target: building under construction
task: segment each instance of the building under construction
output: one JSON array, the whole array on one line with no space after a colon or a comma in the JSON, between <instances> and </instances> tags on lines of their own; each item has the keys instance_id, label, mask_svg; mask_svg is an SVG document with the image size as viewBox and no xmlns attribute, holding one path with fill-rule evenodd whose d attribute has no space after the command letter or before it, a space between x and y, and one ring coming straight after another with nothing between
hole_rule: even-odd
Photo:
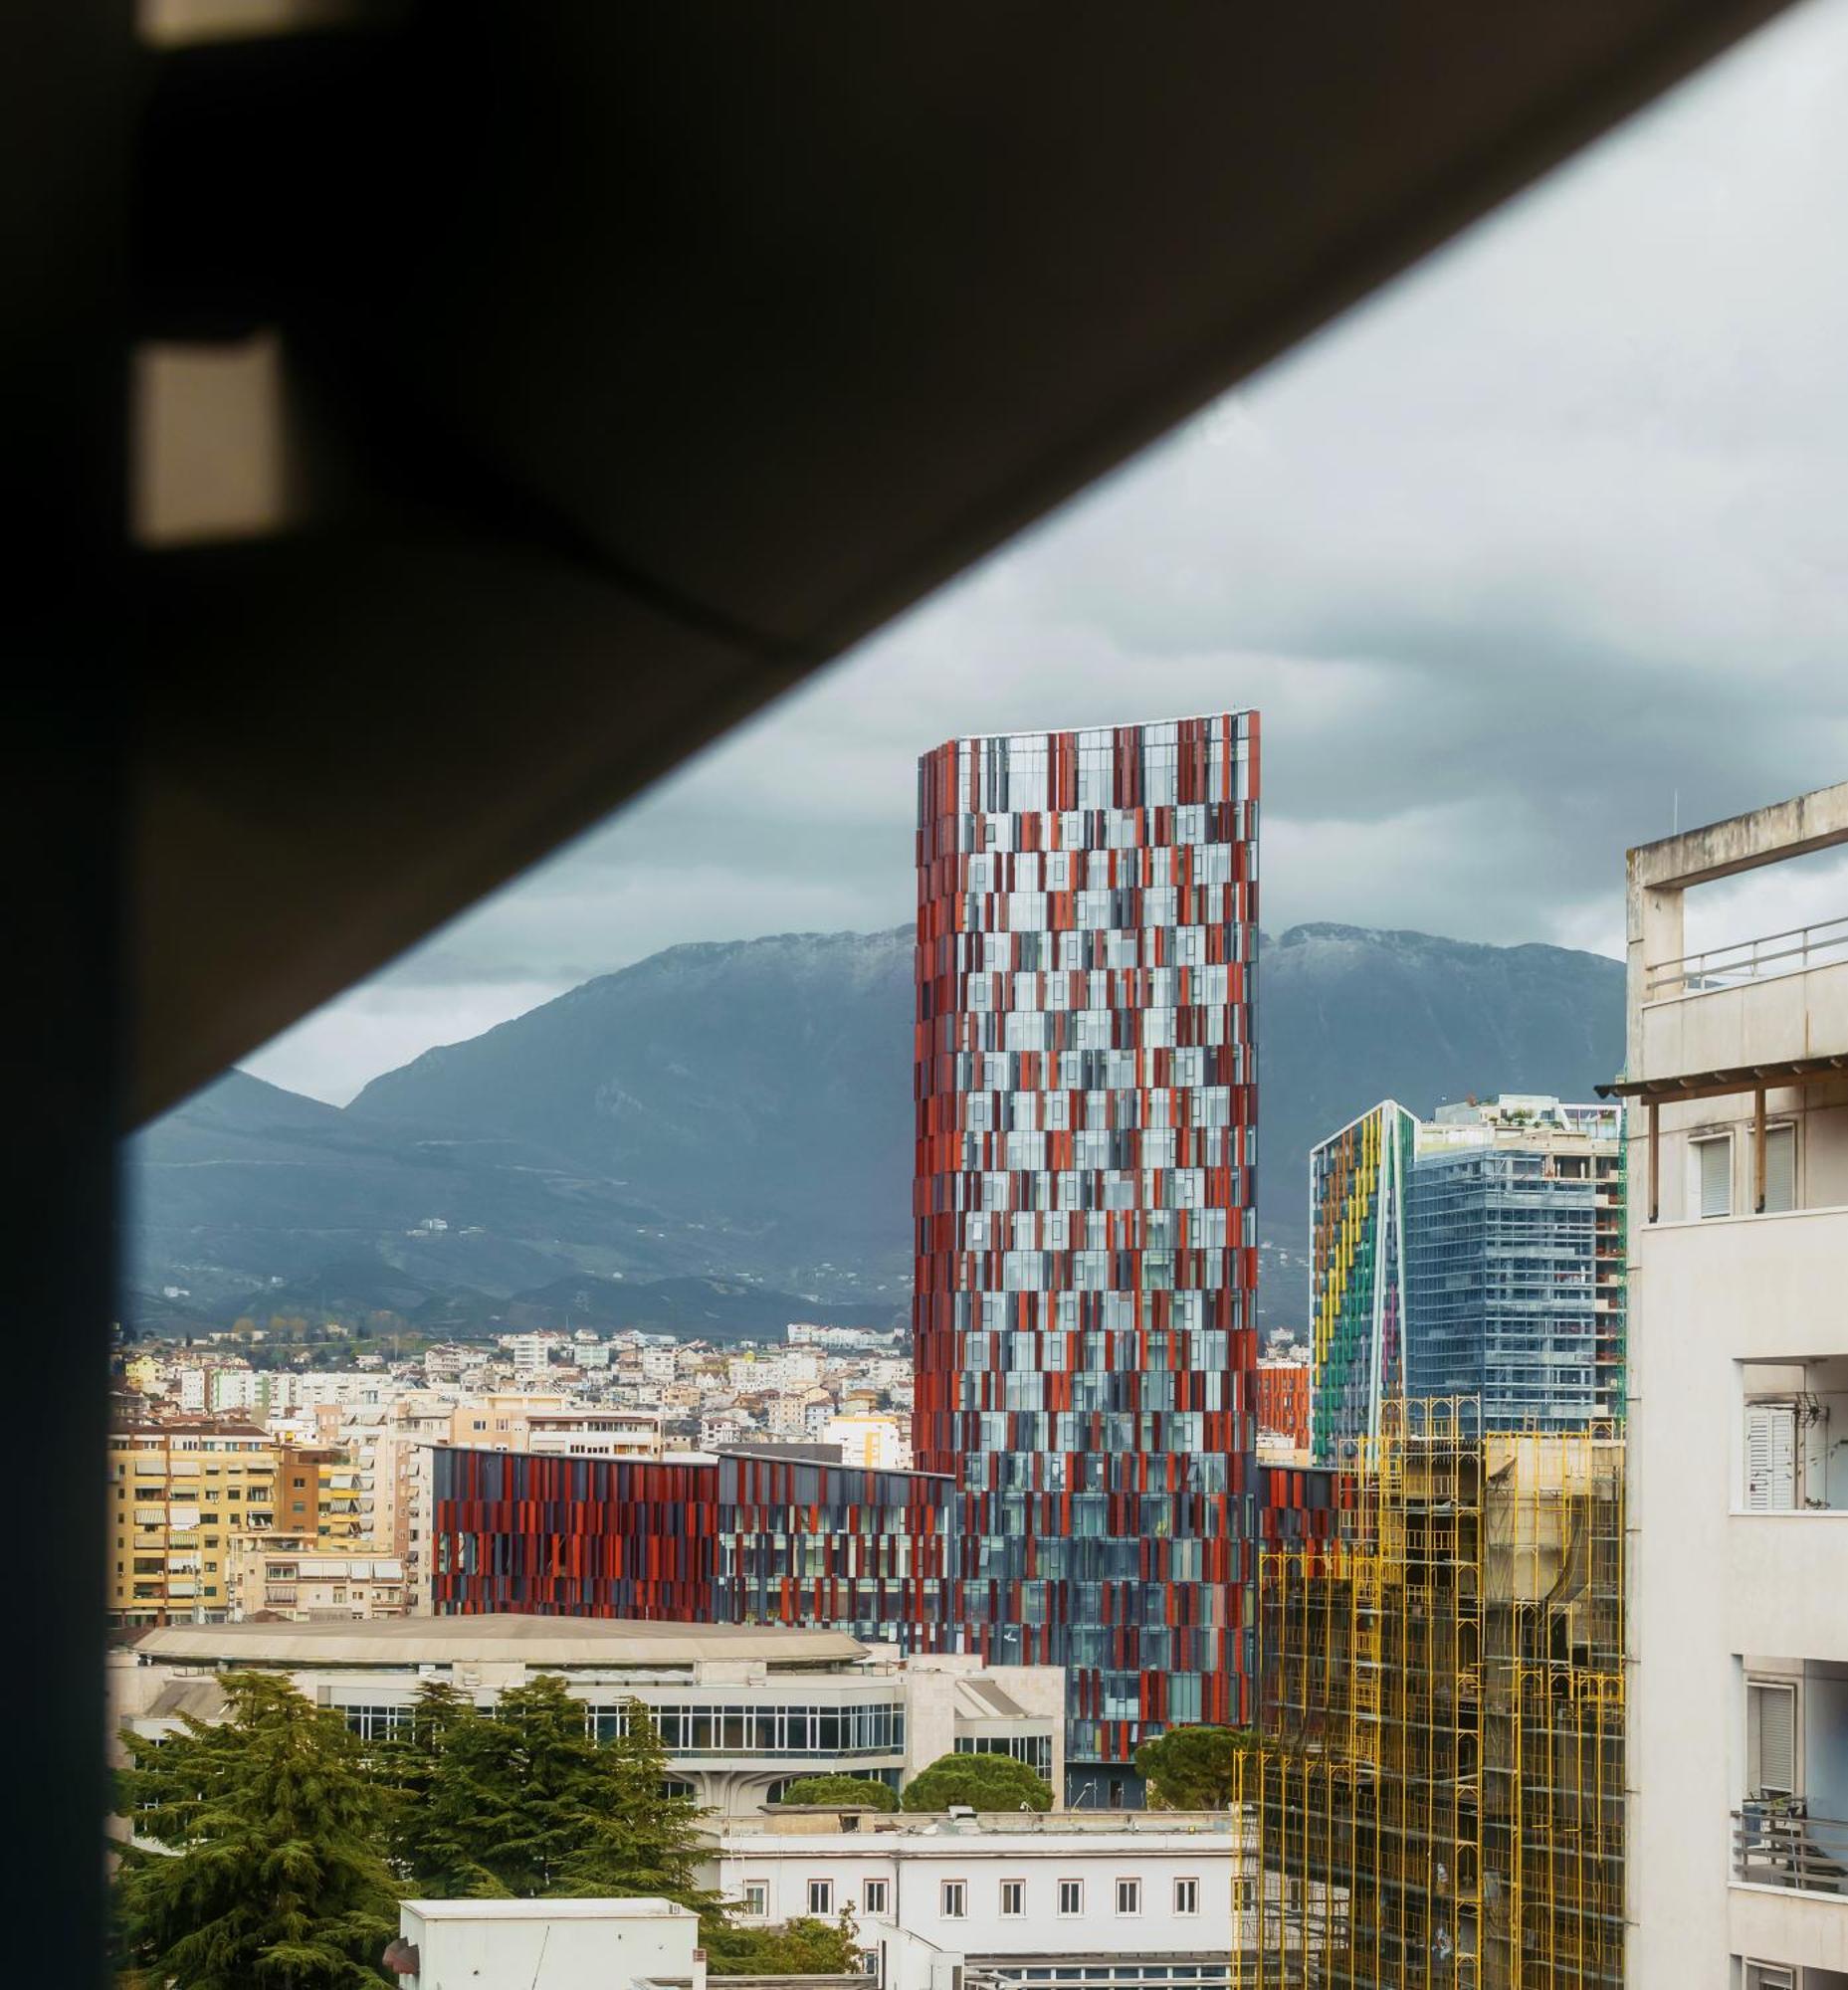
<instances>
[{"instance_id":1,"label":"building under construction","mask_svg":"<svg viewBox=\"0 0 1848 1990\"><path fill-rule=\"evenodd\" d=\"M1377 1437L1366 1440L1335 1540L1268 1549L1261 1560L1258 1604L1261 1722L1257 1747L1242 1762L1243 1797L1255 1826L1241 1896L1258 1908L1259 1941L1235 1960L1233 1983L1269 1990L1619 1990L1623 1973L1623 1449L1613 1429L1481 1435L1476 1403L1452 1399L1388 1404Z\"/></svg>"}]
</instances>

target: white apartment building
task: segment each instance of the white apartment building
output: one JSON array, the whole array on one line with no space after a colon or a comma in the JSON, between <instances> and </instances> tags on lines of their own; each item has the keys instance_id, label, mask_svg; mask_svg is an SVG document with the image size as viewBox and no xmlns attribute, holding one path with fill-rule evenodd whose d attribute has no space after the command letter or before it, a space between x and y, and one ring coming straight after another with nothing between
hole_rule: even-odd
<instances>
[{"instance_id":1,"label":"white apartment building","mask_svg":"<svg viewBox=\"0 0 1848 1990\"><path fill-rule=\"evenodd\" d=\"M560 1410L532 1411L527 1414L527 1449L533 1454L578 1457L659 1459L664 1453L663 1418L659 1411L620 1407L596 1408L584 1407Z\"/></svg>"},{"instance_id":2,"label":"white apartment building","mask_svg":"<svg viewBox=\"0 0 1848 1990\"><path fill-rule=\"evenodd\" d=\"M549 1363L551 1348L560 1336L546 1332L532 1332L500 1335L497 1342L505 1351L515 1375L543 1375Z\"/></svg>"},{"instance_id":3,"label":"white apartment building","mask_svg":"<svg viewBox=\"0 0 1848 1990\"><path fill-rule=\"evenodd\" d=\"M482 1706L540 1673L560 1676L605 1739L619 1731L632 1699L648 1706L683 1790L721 1817L753 1817L794 1779L825 1773L850 1773L898 1786L945 1753L1004 1753L1030 1764L1057 1790L1064 1783L1064 1674L1054 1667L985 1668L971 1656L893 1661L839 1632L734 1626L688 1626L499 1615L390 1618L375 1613L370 1621L240 1622L152 1632L109 1662L112 1730L125 1720L156 1734L183 1710L212 1719L223 1699L214 1683L224 1671L252 1665L287 1673L307 1698L341 1712L357 1733L375 1739L407 1721L420 1689L432 1679L448 1681ZM297 1569L325 1557L277 1555L276 1564ZM285 1586L301 1594L300 1573Z\"/></svg>"},{"instance_id":4,"label":"white apartment building","mask_svg":"<svg viewBox=\"0 0 1848 1990\"><path fill-rule=\"evenodd\" d=\"M910 1470L914 1461L910 1433L895 1414L841 1415L830 1418L821 1431L821 1442L839 1446L843 1464L882 1470Z\"/></svg>"},{"instance_id":5,"label":"white apartment building","mask_svg":"<svg viewBox=\"0 0 1848 1990\"><path fill-rule=\"evenodd\" d=\"M1848 918L1690 954L1683 938L1686 892L1848 841L1848 783L1634 850L1629 854L1627 1063L1615 1093L1631 1100L1629 1417L1629 1981L1639 1990L1848 1990Z\"/></svg>"},{"instance_id":6,"label":"white apartment building","mask_svg":"<svg viewBox=\"0 0 1848 1990\"><path fill-rule=\"evenodd\" d=\"M879 1990L949 1990L952 1985L1082 1984L1109 1977L1151 1985L1221 1986L1229 1982L1234 1949L1249 1953L1256 1945L1255 1880L1241 1874L1243 1833L1229 1813L1062 1813L952 1815L797 1814L726 1826L719 1845L717 1889L741 1906L745 1924L851 1913Z\"/></svg>"}]
</instances>

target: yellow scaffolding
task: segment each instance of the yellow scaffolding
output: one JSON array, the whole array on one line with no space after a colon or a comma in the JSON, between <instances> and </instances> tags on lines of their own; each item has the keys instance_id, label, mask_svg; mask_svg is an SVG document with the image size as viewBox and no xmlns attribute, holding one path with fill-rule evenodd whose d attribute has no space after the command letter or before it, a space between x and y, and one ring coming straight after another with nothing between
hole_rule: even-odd
<instances>
[{"instance_id":1,"label":"yellow scaffolding","mask_svg":"<svg viewBox=\"0 0 1848 1990\"><path fill-rule=\"evenodd\" d=\"M1340 1514L1337 1538L1265 1550L1258 1576L1259 1738L1241 1764L1241 1918L1231 1982L1247 1990L1620 1990L1623 1966L1623 1446L1611 1426L1570 1433L1479 1432L1474 1402L1447 1400L1388 1404L1379 1436L1362 1447L1351 1509Z\"/></svg>"}]
</instances>

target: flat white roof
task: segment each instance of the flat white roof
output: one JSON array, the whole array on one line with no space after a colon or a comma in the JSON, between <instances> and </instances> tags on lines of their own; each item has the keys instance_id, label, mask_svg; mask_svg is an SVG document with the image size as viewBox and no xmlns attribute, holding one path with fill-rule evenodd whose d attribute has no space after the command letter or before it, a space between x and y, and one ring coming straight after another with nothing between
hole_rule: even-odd
<instances>
[{"instance_id":1,"label":"flat white roof","mask_svg":"<svg viewBox=\"0 0 1848 1990\"><path fill-rule=\"evenodd\" d=\"M698 1919L694 1909L661 1898L641 1897L604 1898L463 1899L401 1900L401 1909L415 1914L423 1921L611 1920L675 1918Z\"/></svg>"}]
</instances>

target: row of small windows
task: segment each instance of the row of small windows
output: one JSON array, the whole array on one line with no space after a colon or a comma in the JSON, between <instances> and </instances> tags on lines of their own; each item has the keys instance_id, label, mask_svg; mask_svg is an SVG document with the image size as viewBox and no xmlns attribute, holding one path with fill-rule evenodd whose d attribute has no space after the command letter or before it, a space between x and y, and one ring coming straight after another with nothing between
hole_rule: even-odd
<instances>
[{"instance_id":1,"label":"row of small windows","mask_svg":"<svg viewBox=\"0 0 1848 1990\"><path fill-rule=\"evenodd\" d=\"M955 1738L954 1749L957 1754L986 1755L1001 1755L1024 1763L1046 1780L1051 1781L1053 1764L1053 1742L1050 1733L1036 1733L999 1736L961 1734Z\"/></svg>"},{"instance_id":2,"label":"row of small windows","mask_svg":"<svg viewBox=\"0 0 1848 1990\"><path fill-rule=\"evenodd\" d=\"M1082 877L1090 887L1112 888L1097 876L1106 866L1080 865L1077 857L1095 848L1115 848L1116 887L1148 890L1181 886L1185 870L1194 885L1222 886L1234 883L1233 843L1203 842L1184 837L1174 844L1072 845L1045 851L1001 852L989 845L969 856L963 882L966 892L979 896L1005 890L1009 897L1074 890Z\"/></svg>"},{"instance_id":3,"label":"row of small windows","mask_svg":"<svg viewBox=\"0 0 1848 1990\"><path fill-rule=\"evenodd\" d=\"M1109 1211L1063 1212L972 1212L963 1221L960 1248L974 1252L1009 1248L1009 1256L1107 1247L1113 1232ZM1123 1202L1117 1209L1141 1208L1140 1243L1143 1248L1170 1249L1182 1244L1177 1211L1189 1211L1185 1247L1196 1250L1224 1249L1245 1241L1245 1211L1240 1207L1204 1206L1201 1170L1175 1170L1175 1203L1172 1209ZM1044 1279L1015 1277L1009 1289L1047 1289Z\"/></svg>"},{"instance_id":4,"label":"row of small windows","mask_svg":"<svg viewBox=\"0 0 1848 1990\"><path fill-rule=\"evenodd\" d=\"M798 1705L656 1705L647 1709L670 1755L764 1753L769 1754L838 1754L903 1752L905 1744L905 1707L889 1702L840 1706ZM611 1740L626 1729L627 1705L592 1705L587 1709L598 1740Z\"/></svg>"},{"instance_id":5,"label":"row of small windows","mask_svg":"<svg viewBox=\"0 0 1848 1990\"><path fill-rule=\"evenodd\" d=\"M1222 1046L1241 1042L1237 1008L1227 1003L1195 1003L1183 1008L1168 1006L1115 1010L1081 1010L1056 1013L1050 1010L986 1009L972 1004L969 1013L979 1017L980 1048L985 1052L1079 1052L1108 1050L1118 1045L1119 1032L1132 1034L1143 1050ZM1178 1017L1191 1019L1182 1045ZM948 1017L939 1019L947 1049Z\"/></svg>"},{"instance_id":6,"label":"row of small windows","mask_svg":"<svg viewBox=\"0 0 1848 1990\"><path fill-rule=\"evenodd\" d=\"M1189 1142L1191 1166L1174 1166L1175 1134L1172 1130L1073 1135L1081 1158L1096 1148L1101 1157L1083 1169L983 1168L978 1135L968 1136L966 1159L971 1162L953 1182L954 1206L991 1215L1057 1210L1152 1210L1208 1207L1206 1168L1256 1160L1256 1133L1250 1128L1208 1128L1194 1134ZM1222 1188L1226 1206L1237 1206L1243 1186L1240 1170ZM1046 1135L1008 1134L1009 1153L1015 1141L1045 1141Z\"/></svg>"},{"instance_id":7,"label":"row of small windows","mask_svg":"<svg viewBox=\"0 0 1848 1990\"><path fill-rule=\"evenodd\" d=\"M1019 1059L1005 1052L957 1051L947 1062L947 1089L968 1094L1007 1094L1018 1095L1039 1089L1069 1092L1123 1092L1151 1087L1198 1088L1207 1084L1209 1069L1217 1079L1238 1079L1236 1067L1244 1053L1239 1041L1239 1009L1231 1013L1229 1045L1210 1058L1205 1047L1184 1046L1161 1050L1159 1058L1129 1046L1061 1050L1041 1074L1042 1087L1021 1087Z\"/></svg>"},{"instance_id":8,"label":"row of small windows","mask_svg":"<svg viewBox=\"0 0 1848 1990\"><path fill-rule=\"evenodd\" d=\"M1225 883L1197 883L1191 886L1114 887L1081 890L1071 895L1073 930L1080 932L1164 930L1175 933L1203 931L1207 923L1237 927L1248 903L1248 887ZM1056 895L1041 891L1014 891L1003 895L975 894L957 896L958 921L965 929L1009 933L1047 928L1055 910ZM1192 959L1183 957L1180 964L1202 964L1204 952Z\"/></svg>"},{"instance_id":9,"label":"row of small windows","mask_svg":"<svg viewBox=\"0 0 1848 1990\"><path fill-rule=\"evenodd\" d=\"M1093 1452L1035 1450L1023 1443L1020 1448L985 1454L971 1450L964 1463L964 1488L971 1492L1054 1492L1109 1489L1121 1478L1124 1461ZM1228 1491L1229 1461L1224 1453L1189 1454L1182 1462L1180 1476L1186 1492L1224 1493ZM1248 1507L1242 1525L1246 1537L1255 1533L1257 1522L1255 1495L1247 1495Z\"/></svg>"},{"instance_id":10,"label":"row of small windows","mask_svg":"<svg viewBox=\"0 0 1848 1990\"><path fill-rule=\"evenodd\" d=\"M1129 1333L1152 1324L1134 1297L1127 1293L1083 1295L1067 1292L1026 1302L1033 1326L1063 1334L1078 1330ZM1206 1299L1201 1293L1179 1293L1164 1300L1160 1330L1187 1333L1209 1332L1206 1342L1186 1341L1182 1366L1224 1365L1229 1358L1229 1344L1222 1330L1205 1329ZM953 1294L953 1323L960 1332L980 1329L990 1332L1016 1329L1021 1325L1022 1304L1012 1296L990 1292ZM1103 1343L1087 1340L1083 1365L1090 1365L1094 1347L1100 1360L1110 1355ZM1054 1352L1049 1342L1046 1366L1061 1366L1064 1351Z\"/></svg>"},{"instance_id":11,"label":"row of small windows","mask_svg":"<svg viewBox=\"0 0 1848 1990\"><path fill-rule=\"evenodd\" d=\"M965 976L964 1006L972 1010L1061 1011L1074 1018L1105 1016L1121 1011L1173 1007L1183 1002L1196 1006L1224 1004L1230 1000L1229 970L1225 964L1206 964L1202 945L1177 946L1172 966L1114 973L1110 971L976 971ZM1181 935L1200 935L1204 928L1177 928ZM1184 984L1178 969L1188 970Z\"/></svg>"},{"instance_id":12,"label":"row of small windows","mask_svg":"<svg viewBox=\"0 0 1848 1990\"><path fill-rule=\"evenodd\" d=\"M905 1745L905 1708L891 1703L846 1706L784 1705L700 1705L689 1703L651 1706L647 1709L669 1755L901 1753ZM413 1703L347 1702L337 1708L349 1728L363 1739L377 1741L407 1731L417 1711ZM591 1703L585 1707L586 1726L599 1742L613 1741L627 1729L629 1706Z\"/></svg>"},{"instance_id":13,"label":"row of small windows","mask_svg":"<svg viewBox=\"0 0 1848 1990\"><path fill-rule=\"evenodd\" d=\"M837 1886L833 1878L810 1878L805 1885L805 1913L816 1918L830 1918L837 1913ZM947 1920L968 1918L971 1884L961 1878L939 1881L939 1916ZM1054 1894L1057 1916L1065 1918L1081 1917L1086 1911L1087 1883L1083 1879L1067 1878L1055 1882ZM997 1907L1001 1918L1024 1918L1029 1910L1029 1883L1018 1878L998 1881ZM1113 1883L1114 1913L1123 1917L1138 1916L1143 1912L1144 1884L1140 1878L1123 1877ZM1183 1877L1172 1880L1171 1912L1183 1918L1199 1914L1200 1885L1198 1878ZM890 1881L872 1877L861 1883L859 1909L869 1915L885 1915L889 1910ZM761 1919L768 1916L771 1890L768 1881L747 1880L742 1887L744 1913Z\"/></svg>"},{"instance_id":14,"label":"row of small windows","mask_svg":"<svg viewBox=\"0 0 1848 1990\"><path fill-rule=\"evenodd\" d=\"M1231 1088L1223 1085L1188 1087L1177 1077L1171 1086L1115 1090L1105 1087L1076 1091L977 1092L966 1094L962 1110L962 1127L969 1132L1070 1130L1078 1120L1088 1129L1161 1128L1180 1125L1225 1126L1232 1122Z\"/></svg>"},{"instance_id":15,"label":"row of small windows","mask_svg":"<svg viewBox=\"0 0 1848 1990\"><path fill-rule=\"evenodd\" d=\"M1250 927L1237 920L1157 926L1129 925L1080 930L1068 927L1039 929L959 928L932 941L925 957L930 974L1010 973L1015 972L1126 975L1181 966L1204 967L1214 949L1204 935L1222 931L1225 961L1240 962L1250 958ZM1144 997L1119 982L1120 993L1105 998L1102 1006L1138 1007Z\"/></svg>"}]
</instances>

